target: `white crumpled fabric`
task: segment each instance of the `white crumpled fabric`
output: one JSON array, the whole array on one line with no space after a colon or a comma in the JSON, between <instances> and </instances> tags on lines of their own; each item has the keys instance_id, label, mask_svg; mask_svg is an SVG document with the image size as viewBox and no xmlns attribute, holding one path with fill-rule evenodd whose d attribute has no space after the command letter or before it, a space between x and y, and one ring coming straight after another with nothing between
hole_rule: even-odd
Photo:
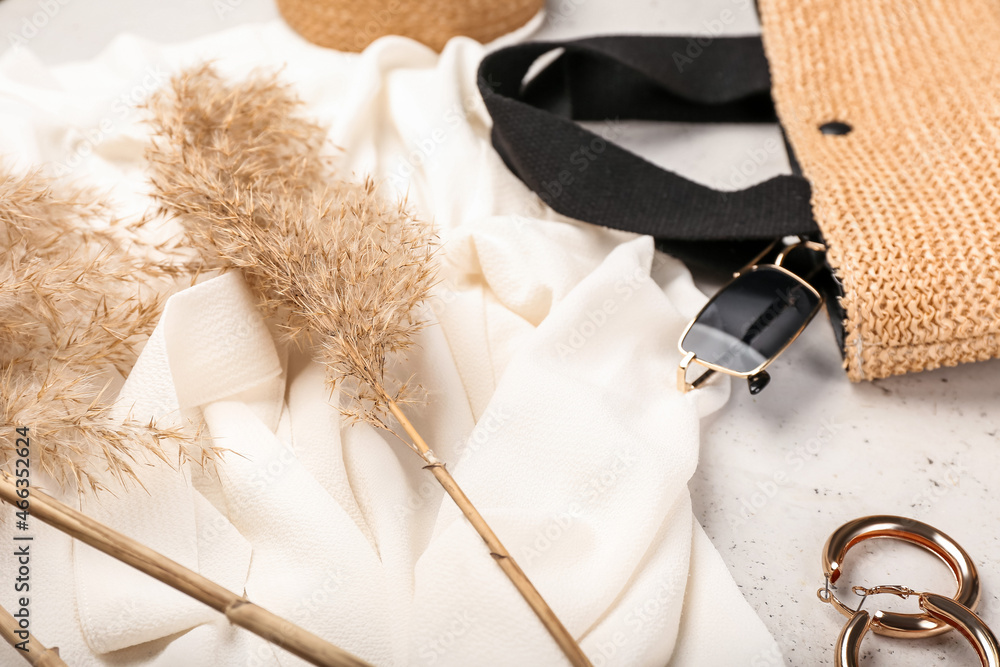
<instances>
[{"instance_id":1,"label":"white crumpled fabric","mask_svg":"<svg viewBox=\"0 0 1000 667\"><path fill-rule=\"evenodd\" d=\"M278 64L343 152L342 167L359 176L370 173L436 225L442 237L443 281L427 311L430 323L404 365L429 390L427 405L409 410L414 421L596 665L677 665L703 667L776 663L773 642L691 513L687 483L698 462L699 419L725 403L727 383L682 396L675 388L678 333L704 299L681 264L654 251L651 239L568 222L545 208L503 165L489 143L489 121L474 84L483 47L467 39L454 39L440 56L401 37L380 40L358 56L308 46L281 24L233 29L191 44L164 47L121 36L97 61L45 69L25 51L8 52L0 62L0 150L20 166L54 163L65 176L106 188L127 213L147 210L142 157L146 133L134 104L174 71L208 57L232 77ZM203 420L218 445L230 449L215 477L188 465L178 472L161 467L144 472L145 488L80 500L69 490L60 496L95 517L376 665L564 665L559 650L489 556L482 542L405 445L366 425L345 426L324 386L323 368L276 345L238 271L212 276L172 297L119 398L138 417ZM32 631L73 665L295 665L302 661L229 624L216 612L33 520ZM11 550L0 549L0 573L12 572ZM0 647L2 665L20 660L9 647ZM0 603L13 604L12 586L1 584ZM10 544L11 522L4 522L0 538Z\"/></svg>"}]
</instances>

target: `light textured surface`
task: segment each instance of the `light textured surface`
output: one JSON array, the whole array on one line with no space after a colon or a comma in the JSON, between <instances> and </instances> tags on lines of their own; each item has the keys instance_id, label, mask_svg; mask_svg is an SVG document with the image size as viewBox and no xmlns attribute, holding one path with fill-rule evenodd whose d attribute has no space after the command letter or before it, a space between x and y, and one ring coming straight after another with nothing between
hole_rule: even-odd
<instances>
[{"instance_id":1,"label":"light textured surface","mask_svg":"<svg viewBox=\"0 0 1000 667\"><path fill-rule=\"evenodd\" d=\"M703 422L701 459L691 485L694 510L744 593L784 650L788 666L831 664L832 644L844 620L816 600L814 592L821 584L819 551L828 534L843 521L865 514L897 512L940 526L963 544L979 564L984 586L984 620L1000 627L1000 530L1000 503L995 496L996 472L1000 467L1000 362L990 361L857 385L847 383L828 323L819 319L773 367L773 383L764 393L752 398L737 381L727 406ZM127 31L168 42L191 38L240 23L277 16L267 0L233 0L236 9L220 18L213 3L190 1L171 3L125 0L99 4L71 1L29 44L46 64L94 57L118 32ZM713 0L632 1L570 0L549 3L549 21L540 36L559 38L602 32L706 33L730 9L726 32L740 35L758 30L747 3ZM748 156L778 134L773 128L657 127L624 123L618 140L661 163L715 187L736 187ZM975 664L972 653L960 638L948 636L919 642L871 638L865 642L866 665L923 667L929 664ZM941 566L908 549L891 549L883 542L857 570L870 583L899 583L945 589L950 585ZM0 35L7 36L38 6L36 0L6 0L0 4ZM746 166L751 179L788 169L783 155L774 155L761 167ZM65 551L43 552L36 566L58 570L70 556ZM818 442L824 417L842 426L824 443ZM756 666L783 664L763 654Z\"/></svg>"}]
</instances>

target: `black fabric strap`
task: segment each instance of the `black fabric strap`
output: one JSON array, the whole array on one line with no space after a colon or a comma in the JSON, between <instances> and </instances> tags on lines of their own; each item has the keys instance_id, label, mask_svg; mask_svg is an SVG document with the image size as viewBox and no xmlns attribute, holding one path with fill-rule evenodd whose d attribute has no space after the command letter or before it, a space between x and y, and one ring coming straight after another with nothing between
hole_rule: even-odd
<instances>
[{"instance_id":1,"label":"black fabric strap","mask_svg":"<svg viewBox=\"0 0 1000 667\"><path fill-rule=\"evenodd\" d=\"M486 55L479 68L479 88L493 120L493 144L510 169L556 211L575 219L649 235L680 245L708 242L768 240L787 235L819 234L810 209L810 186L800 175L782 175L737 192L725 192L706 187L663 169L579 126L574 120L591 121L629 119L698 122L776 122L767 64L759 37L696 38L649 36L594 37L568 42L540 42L515 45ZM557 49L562 53L529 82L524 82L530 68L540 57Z\"/></svg>"}]
</instances>

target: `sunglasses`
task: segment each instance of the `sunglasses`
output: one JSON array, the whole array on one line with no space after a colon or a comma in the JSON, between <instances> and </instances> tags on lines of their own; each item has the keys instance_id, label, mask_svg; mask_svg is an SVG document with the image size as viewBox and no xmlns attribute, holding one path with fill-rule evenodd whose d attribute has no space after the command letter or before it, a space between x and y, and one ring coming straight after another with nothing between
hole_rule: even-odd
<instances>
[{"instance_id":1,"label":"sunglasses","mask_svg":"<svg viewBox=\"0 0 1000 667\"><path fill-rule=\"evenodd\" d=\"M825 246L804 239L783 247L772 264L753 264L735 274L733 280L716 293L686 327L679 340L679 348L683 356L678 369L678 390L687 392L700 386L717 372L747 379L750 394L757 394L767 386L771 378L765 370L801 333L823 305L823 296L803 278L782 265L793 250L804 249L816 252L825 252ZM708 370L690 383L687 379L687 371L693 362Z\"/></svg>"}]
</instances>

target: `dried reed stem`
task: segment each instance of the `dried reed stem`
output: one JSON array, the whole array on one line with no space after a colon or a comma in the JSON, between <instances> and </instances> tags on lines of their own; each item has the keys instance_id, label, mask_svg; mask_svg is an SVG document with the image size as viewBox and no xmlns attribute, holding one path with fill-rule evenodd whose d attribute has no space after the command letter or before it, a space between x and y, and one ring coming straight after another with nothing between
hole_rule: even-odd
<instances>
[{"instance_id":1,"label":"dried reed stem","mask_svg":"<svg viewBox=\"0 0 1000 667\"><path fill-rule=\"evenodd\" d=\"M29 497L31 515L67 534L116 559L127 564L224 614L233 623L315 665L323 667L371 667L368 663L295 625L267 611L199 574L175 562L159 553L71 508L42 492L32 489ZM16 507L19 500L14 477L0 470L0 499Z\"/></svg>"},{"instance_id":2,"label":"dried reed stem","mask_svg":"<svg viewBox=\"0 0 1000 667\"><path fill-rule=\"evenodd\" d=\"M454 501L489 548L490 554L501 568L571 662L576 667L589 667L591 663L578 644L537 590L488 524L466 495L443 463L437 460L432 451L396 403L390 401L389 408L415 445L418 453L427 464L425 468L432 473L438 482Z\"/></svg>"},{"instance_id":3,"label":"dried reed stem","mask_svg":"<svg viewBox=\"0 0 1000 667\"><path fill-rule=\"evenodd\" d=\"M58 648L47 648L33 635L29 634L27 640L22 639L17 633L23 632L17 621L7 610L0 606L0 636L12 646L28 663L37 667L68 667L59 655ZM25 645L27 650L16 648L19 643Z\"/></svg>"}]
</instances>

